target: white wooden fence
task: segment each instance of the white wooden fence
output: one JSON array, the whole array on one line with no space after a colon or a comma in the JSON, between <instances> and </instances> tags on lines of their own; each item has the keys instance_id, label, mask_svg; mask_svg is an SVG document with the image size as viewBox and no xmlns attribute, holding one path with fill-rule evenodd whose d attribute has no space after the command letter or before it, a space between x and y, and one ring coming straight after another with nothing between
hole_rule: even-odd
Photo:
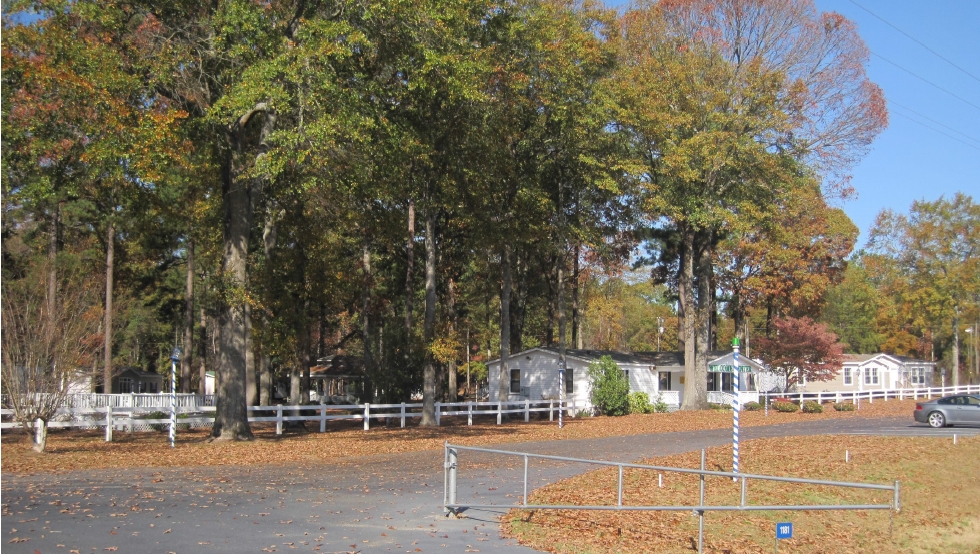
<instances>
[{"instance_id":1,"label":"white wooden fence","mask_svg":"<svg viewBox=\"0 0 980 554\"><path fill-rule=\"evenodd\" d=\"M371 420L397 420L401 428L406 426L406 420L422 416L422 403L374 404L361 404L339 405L314 404L301 406L283 405L248 407L249 422L275 422L277 434L282 434L285 422L306 421L319 422L320 432L326 432L326 422L332 420L363 420L363 429L369 431ZM105 429L106 441L111 441L113 430L148 431L157 426L169 426L169 406L105 406L101 407L76 407L59 409L57 415L48 425L52 428L64 428ZM514 402L477 402L435 403L436 425L445 416L467 416L467 425L473 425L473 416L495 416L497 424L502 424L504 415L522 414L525 422L530 420L531 413L548 413L549 420L553 420L560 406L556 400L532 401L526 400ZM211 406L178 406L178 427L209 427L213 424L215 407ZM4 421L0 422L0 429L20 428L20 424L12 421L13 410L2 409L0 413ZM563 409L571 416L576 412L575 404L566 402ZM156 412L168 413L166 418L149 419L145 416Z\"/></svg>"},{"instance_id":2,"label":"white wooden fence","mask_svg":"<svg viewBox=\"0 0 980 554\"><path fill-rule=\"evenodd\" d=\"M888 389L853 391L837 391L778 393L772 392L760 393L767 402L777 398L783 398L801 403L805 401L830 402L840 403L849 401L853 403L863 400L873 403L874 399L888 400L923 399L954 394L980 393L980 384L976 385L962 385L958 387L932 387Z\"/></svg>"}]
</instances>

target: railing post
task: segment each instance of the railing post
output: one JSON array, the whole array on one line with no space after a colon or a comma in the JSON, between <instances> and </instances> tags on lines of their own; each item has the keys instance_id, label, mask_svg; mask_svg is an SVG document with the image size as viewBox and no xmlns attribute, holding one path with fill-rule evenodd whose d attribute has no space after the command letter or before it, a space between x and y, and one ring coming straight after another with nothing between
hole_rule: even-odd
<instances>
[{"instance_id":1,"label":"railing post","mask_svg":"<svg viewBox=\"0 0 980 554\"><path fill-rule=\"evenodd\" d=\"M400 408L400 424L401 428L405 428L406 424L406 403L402 401Z\"/></svg>"},{"instance_id":2,"label":"railing post","mask_svg":"<svg viewBox=\"0 0 980 554\"><path fill-rule=\"evenodd\" d=\"M704 509L698 509L699 523L698 550L699 554L703 553L703 540L704 518ZM704 507L705 489L705 475L701 472L699 475L700 486L699 499L699 507ZM701 449L701 462L700 467L703 472L705 469L705 464L706 460L705 449Z\"/></svg>"},{"instance_id":3,"label":"railing post","mask_svg":"<svg viewBox=\"0 0 980 554\"><path fill-rule=\"evenodd\" d=\"M900 512L900 482L896 479L894 489L894 510L896 513Z\"/></svg>"},{"instance_id":4,"label":"railing post","mask_svg":"<svg viewBox=\"0 0 980 554\"><path fill-rule=\"evenodd\" d=\"M364 405L363 426L363 430L367 431L370 427L370 403L365 403Z\"/></svg>"},{"instance_id":5,"label":"railing post","mask_svg":"<svg viewBox=\"0 0 980 554\"><path fill-rule=\"evenodd\" d=\"M524 404L525 402L524 411L524 421L527 422L529 421L529 399L526 398Z\"/></svg>"},{"instance_id":6,"label":"railing post","mask_svg":"<svg viewBox=\"0 0 980 554\"><path fill-rule=\"evenodd\" d=\"M435 415L435 422L437 426L439 426L441 422L441 403L436 401L435 406L435 411L434 409Z\"/></svg>"},{"instance_id":7,"label":"railing post","mask_svg":"<svg viewBox=\"0 0 980 554\"><path fill-rule=\"evenodd\" d=\"M472 401L468 401L467 403L468 407L468 425L471 426L473 425L473 405Z\"/></svg>"},{"instance_id":8,"label":"railing post","mask_svg":"<svg viewBox=\"0 0 980 554\"><path fill-rule=\"evenodd\" d=\"M554 400L549 400L549 421L553 421L554 419Z\"/></svg>"},{"instance_id":9,"label":"railing post","mask_svg":"<svg viewBox=\"0 0 980 554\"><path fill-rule=\"evenodd\" d=\"M740 503L741 507L746 507L746 497L747 479L743 476L741 479L741 494Z\"/></svg>"},{"instance_id":10,"label":"railing post","mask_svg":"<svg viewBox=\"0 0 980 554\"><path fill-rule=\"evenodd\" d=\"M618 481L617 502L617 506L622 506L623 486L623 466L621 463L618 467Z\"/></svg>"},{"instance_id":11,"label":"railing post","mask_svg":"<svg viewBox=\"0 0 980 554\"><path fill-rule=\"evenodd\" d=\"M497 424L500 425L502 424L502 402L498 400L497 420Z\"/></svg>"},{"instance_id":12,"label":"railing post","mask_svg":"<svg viewBox=\"0 0 980 554\"><path fill-rule=\"evenodd\" d=\"M326 416L326 406L323 404L321 404L320 411L320 431L321 433L325 432Z\"/></svg>"},{"instance_id":13,"label":"railing post","mask_svg":"<svg viewBox=\"0 0 980 554\"><path fill-rule=\"evenodd\" d=\"M453 505L457 503L457 478L458 456L458 451L454 448L448 447L448 460L447 464L448 474L448 503ZM451 511L455 513L457 509L453 508Z\"/></svg>"},{"instance_id":14,"label":"railing post","mask_svg":"<svg viewBox=\"0 0 980 554\"><path fill-rule=\"evenodd\" d=\"M276 434L281 435L283 431L283 408L281 404L277 404L276 425Z\"/></svg>"},{"instance_id":15,"label":"railing post","mask_svg":"<svg viewBox=\"0 0 980 554\"><path fill-rule=\"evenodd\" d=\"M113 418L113 409L111 405L106 405L106 423L105 442L112 442L113 429L114 425Z\"/></svg>"},{"instance_id":16,"label":"railing post","mask_svg":"<svg viewBox=\"0 0 980 554\"><path fill-rule=\"evenodd\" d=\"M527 454L523 456L524 458L524 468L523 491L523 502L524 506L527 506L528 484L528 474L529 458Z\"/></svg>"}]
</instances>

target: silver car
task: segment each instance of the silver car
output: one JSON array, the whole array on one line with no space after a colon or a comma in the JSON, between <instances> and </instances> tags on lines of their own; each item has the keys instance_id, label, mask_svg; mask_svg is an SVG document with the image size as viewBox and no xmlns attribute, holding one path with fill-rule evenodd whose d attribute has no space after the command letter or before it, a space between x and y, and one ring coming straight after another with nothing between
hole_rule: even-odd
<instances>
[{"instance_id":1,"label":"silver car","mask_svg":"<svg viewBox=\"0 0 980 554\"><path fill-rule=\"evenodd\" d=\"M921 423L928 423L931 427L939 428L956 424L980 425L980 395L974 394L972 395L952 395L929 401L916 403L914 414L915 421Z\"/></svg>"}]
</instances>

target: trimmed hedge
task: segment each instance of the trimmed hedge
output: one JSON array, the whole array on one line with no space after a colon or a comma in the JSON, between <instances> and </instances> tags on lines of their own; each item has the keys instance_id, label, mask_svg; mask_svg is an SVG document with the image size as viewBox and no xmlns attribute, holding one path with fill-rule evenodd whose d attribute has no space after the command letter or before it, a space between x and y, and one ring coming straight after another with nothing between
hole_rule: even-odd
<instances>
[{"instance_id":1,"label":"trimmed hedge","mask_svg":"<svg viewBox=\"0 0 980 554\"><path fill-rule=\"evenodd\" d=\"M802 410L805 413L822 413L823 409L822 405L818 402L814 401L807 401L803 403Z\"/></svg>"},{"instance_id":2,"label":"trimmed hedge","mask_svg":"<svg viewBox=\"0 0 980 554\"><path fill-rule=\"evenodd\" d=\"M777 401L772 404L772 408L777 411L782 412L789 413L793 413L799 411L800 409L799 405L791 402L783 402Z\"/></svg>"},{"instance_id":3,"label":"trimmed hedge","mask_svg":"<svg viewBox=\"0 0 980 554\"><path fill-rule=\"evenodd\" d=\"M747 411L758 411L763 409L762 403L754 402L747 402L741 407Z\"/></svg>"},{"instance_id":4,"label":"trimmed hedge","mask_svg":"<svg viewBox=\"0 0 980 554\"><path fill-rule=\"evenodd\" d=\"M845 411L849 412L855 410L855 405L852 403L836 403L833 405L835 410L840 412Z\"/></svg>"}]
</instances>

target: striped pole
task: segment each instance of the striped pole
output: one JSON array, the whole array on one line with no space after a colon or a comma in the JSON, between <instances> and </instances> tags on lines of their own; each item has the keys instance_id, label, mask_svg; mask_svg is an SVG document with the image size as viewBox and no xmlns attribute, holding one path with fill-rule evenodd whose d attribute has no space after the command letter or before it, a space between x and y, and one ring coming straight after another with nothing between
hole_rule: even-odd
<instances>
[{"instance_id":1,"label":"striped pole","mask_svg":"<svg viewBox=\"0 0 980 554\"><path fill-rule=\"evenodd\" d=\"M179 358L179 350L175 348L171 358L172 364L170 378L170 414L169 437L170 448L174 448L175 444L176 426L176 364Z\"/></svg>"},{"instance_id":2,"label":"striped pole","mask_svg":"<svg viewBox=\"0 0 980 554\"><path fill-rule=\"evenodd\" d=\"M734 374L733 378L734 394L732 403L733 411L733 473L738 473L739 469L739 418L740 404L739 400L740 384L739 353L739 340L736 336L732 341L733 349L733 358ZM733 481L737 481L737 478L733 477Z\"/></svg>"}]
</instances>

